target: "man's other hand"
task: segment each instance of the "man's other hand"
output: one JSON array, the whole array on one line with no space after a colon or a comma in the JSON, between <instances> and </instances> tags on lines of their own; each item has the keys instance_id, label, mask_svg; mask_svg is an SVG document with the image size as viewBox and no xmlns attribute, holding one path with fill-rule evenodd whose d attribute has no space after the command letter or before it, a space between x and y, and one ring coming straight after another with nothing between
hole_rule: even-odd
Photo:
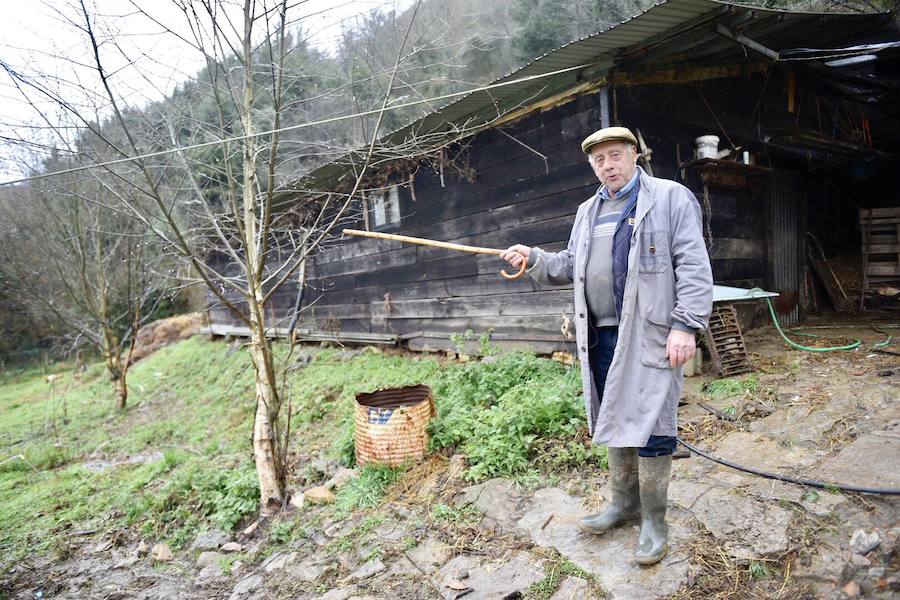
<instances>
[{"instance_id":1,"label":"man's other hand","mask_svg":"<svg viewBox=\"0 0 900 600\"><path fill-rule=\"evenodd\" d=\"M523 262L527 265L530 258L530 248L521 244L517 244L508 248L501 256L502 259L508 261L514 268L519 269L522 267Z\"/></svg>"},{"instance_id":2,"label":"man's other hand","mask_svg":"<svg viewBox=\"0 0 900 600\"><path fill-rule=\"evenodd\" d=\"M692 358L696 351L696 342L694 333L676 329L672 329L669 334L666 346L666 356L673 368L684 364Z\"/></svg>"}]
</instances>

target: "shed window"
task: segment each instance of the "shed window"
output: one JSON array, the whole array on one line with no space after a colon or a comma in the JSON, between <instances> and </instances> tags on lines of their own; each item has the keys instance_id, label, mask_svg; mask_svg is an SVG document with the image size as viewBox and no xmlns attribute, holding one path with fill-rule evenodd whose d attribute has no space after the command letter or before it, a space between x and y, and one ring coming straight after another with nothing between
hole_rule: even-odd
<instances>
[{"instance_id":1,"label":"shed window","mask_svg":"<svg viewBox=\"0 0 900 600\"><path fill-rule=\"evenodd\" d=\"M391 186L382 190L371 192L369 198L369 202L371 213L371 221L373 226L377 228L400 223L400 213L399 190L399 186Z\"/></svg>"}]
</instances>

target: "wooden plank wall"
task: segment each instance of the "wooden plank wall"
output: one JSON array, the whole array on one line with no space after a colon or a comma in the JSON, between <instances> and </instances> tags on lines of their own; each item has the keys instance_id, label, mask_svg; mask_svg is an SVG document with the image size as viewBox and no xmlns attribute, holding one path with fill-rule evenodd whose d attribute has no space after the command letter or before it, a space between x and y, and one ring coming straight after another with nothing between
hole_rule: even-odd
<instances>
[{"instance_id":1,"label":"wooden plank wall","mask_svg":"<svg viewBox=\"0 0 900 600\"><path fill-rule=\"evenodd\" d=\"M508 266L496 257L464 254L435 248L406 246L394 242L377 240L351 240L318 256L311 272L316 303L306 312L317 323L338 319L344 327L350 320L372 332L406 334L413 332L464 333L469 328L477 335L492 329L497 339L510 342L524 339L544 349L563 348L563 314L573 312L572 288L542 287L527 277L511 282L499 277L499 270ZM471 141L467 161L477 174L473 183L445 173L442 188L440 175L423 166L414 177L415 199L407 188L400 189L402 223L385 231L473 245L503 248L518 242L558 251L568 238L575 208L595 191L597 184L578 145L586 132L599 127L599 108L594 97L587 97L524 120L500 132L487 130ZM549 164L522 143L549 157ZM433 337L428 344L450 346Z\"/></svg>"},{"instance_id":2,"label":"wooden plank wall","mask_svg":"<svg viewBox=\"0 0 900 600\"><path fill-rule=\"evenodd\" d=\"M422 332L446 336L471 330L477 335L490 330L507 345L526 345L540 351L567 348L560 331L564 313L571 315L573 308L571 288L544 288L526 277L518 281L508 282L497 273L505 264L496 257L461 254L441 249L410 246L385 240L352 239L323 251L312 261L301 326L331 331L406 334ZM470 140L469 163L478 175L473 183L444 173L444 187L438 174L423 166L414 177L415 197L405 186L400 189L402 223L385 231L474 245L501 248L518 242L555 251L565 246L577 206L593 194L598 184L579 147L583 137L600 127L599 98L593 94L527 118L503 129L506 134L489 130ZM766 238L764 206L750 190L710 189L713 272L717 283L745 286L766 285ZM690 153L694 137L710 131L697 100L693 120L677 124L661 118L655 109L623 111L623 124L641 127L654 151L653 159L657 177L676 177L674 144L680 141L684 153ZM432 336L410 340L410 347L453 347L449 340ZM279 295L275 316L281 317L293 301L295 289ZM219 310L210 314L215 322L236 323L235 319ZM689 178L688 183L699 194L698 183ZM548 157L546 161L522 143ZM682 107L681 112L690 115L690 107Z\"/></svg>"}]
</instances>

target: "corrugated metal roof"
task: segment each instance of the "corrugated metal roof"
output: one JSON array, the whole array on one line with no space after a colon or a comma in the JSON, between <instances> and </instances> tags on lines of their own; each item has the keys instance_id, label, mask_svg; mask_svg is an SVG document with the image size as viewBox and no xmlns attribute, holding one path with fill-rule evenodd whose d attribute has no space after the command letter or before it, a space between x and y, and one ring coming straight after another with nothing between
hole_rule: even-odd
<instances>
[{"instance_id":1,"label":"corrugated metal roof","mask_svg":"<svg viewBox=\"0 0 900 600\"><path fill-rule=\"evenodd\" d=\"M679 27L711 12L723 14L732 9L731 5L712 0L669 0L658 4L642 13L604 31L572 42L549 52L492 83L500 83L534 75L545 74L587 63L598 63L613 58L613 53ZM450 127L487 109L493 112L508 110L523 101L537 102L566 86L576 84L582 76L577 70L545 79L530 81L487 92L474 92L438 109L414 122L385 136L384 142L397 142L406 139L410 133L432 132L443 125Z\"/></svg>"},{"instance_id":2,"label":"corrugated metal roof","mask_svg":"<svg viewBox=\"0 0 900 600\"><path fill-rule=\"evenodd\" d=\"M486 91L474 91L384 136L381 141L387 145L394 145L427 134L433 135L459 127L476 128L507 112L523 105L531 105L585 81L601 79L612 66L625 62L639 66L644 51L673 40L679 41L695 30L695 44L690 47L692 62L708 59L720 60L745 56L745 50L732 41L714 34L711 25L741 18L740 26L744 34L758 42L778 48L797 47L804 40L818 44L846 37L888 17L883 14L816 13L774 10L733 4L711 0L668 0L659 3L640 14L596 34L571 42L536 59L491 83L501 83L581 65L591 65L584 68ZM327 180L346 170L341 164L330 163L313 171L308 178L315 180ZM859 27L846 27L853 23Z\"/></svg>"}]
</instances>

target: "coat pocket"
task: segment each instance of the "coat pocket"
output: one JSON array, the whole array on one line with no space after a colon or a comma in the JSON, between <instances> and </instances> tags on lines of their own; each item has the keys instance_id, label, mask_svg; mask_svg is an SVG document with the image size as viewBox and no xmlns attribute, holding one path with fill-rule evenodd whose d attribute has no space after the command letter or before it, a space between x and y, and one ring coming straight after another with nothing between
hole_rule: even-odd
<instances>
[{"instance_id":1,"label":"coat pocket","mask_svg":"<svg viewBox=\"0 0 900 600\"><path fill-rule=\"evenodd\" d=\"M644 318L643 321L643 329L639 346L640 350L640 363L644 366L660 369L671 369L670 363L666 355L666 347L669 334L671 328L667 325L661 325Z\"/></svg>"},{"instance_id":2,"label":"coat pocket","mask_svg":"<svg viewBox=\"0 0 900 600\"><path fill-rule=\"evenodd\" d=\"M670 264L671 259L669 253L669 231L665 230L658 230L654 231L646 231L642 233L640 241L640 250L639 271L642 273L661 273L666 271Z\"/></svg>"}]
</instances>

